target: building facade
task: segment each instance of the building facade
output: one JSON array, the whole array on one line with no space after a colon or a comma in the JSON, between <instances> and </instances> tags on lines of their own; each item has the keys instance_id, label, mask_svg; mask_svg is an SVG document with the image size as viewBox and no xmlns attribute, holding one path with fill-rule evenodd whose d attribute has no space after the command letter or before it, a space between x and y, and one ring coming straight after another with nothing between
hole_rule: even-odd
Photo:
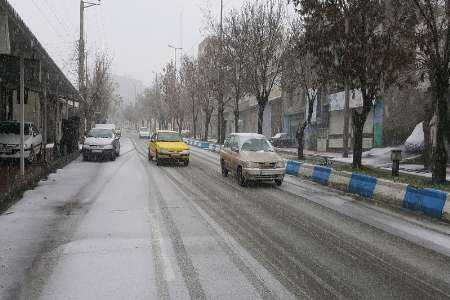
<instances>
[{"instance_id":1,"label":"building facade","mask_svg":"<svg viewBox=\"0 0 450 300\"><path fill-rule=\"evenodd\" d=\"M24 104L24 121L33 122L41 131L45 142L59 142L62 136L61 132L62 120L67 118L77 113L79 106L79 94L72 84L66 77L12 7L7 0L0 0L0 121L9 120L19 120L20 94L20 58L24 60L24 87L25 91Z\"/></svg>"}]
</instances>

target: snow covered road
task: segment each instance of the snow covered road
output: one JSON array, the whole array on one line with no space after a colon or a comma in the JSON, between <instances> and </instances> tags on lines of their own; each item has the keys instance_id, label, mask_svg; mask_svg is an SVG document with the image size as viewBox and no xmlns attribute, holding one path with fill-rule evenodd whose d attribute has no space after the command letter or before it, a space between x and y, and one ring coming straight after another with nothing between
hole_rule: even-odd
<instances>
[{"instance_id":1,"label":"snow covered road","mask_svg":"<svg viewBox=\"0 0 450 300\"><path fill-rule=\"evenodd\" d=\"M34 190L26 193L21 201L0 217L0 299L288 299L361 298L404 299L449 298L450 292L450 226L367 204L342 193L295 178L287 178L285 186L279 188L271 184L252 185L246 188L239 187L234 179L221 177L217 154L193 148L190 167L160 166L147 160L144 141L132 135L122 137L122 155L114 162L75 162L51 176Z\"/></svg>"}]
</instances>

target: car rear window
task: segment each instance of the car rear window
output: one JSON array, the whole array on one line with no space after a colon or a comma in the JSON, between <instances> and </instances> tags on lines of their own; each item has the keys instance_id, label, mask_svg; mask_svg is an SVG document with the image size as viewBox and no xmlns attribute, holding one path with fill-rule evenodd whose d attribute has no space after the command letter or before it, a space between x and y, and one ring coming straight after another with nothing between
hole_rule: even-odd
<instances>
[{"instance_id":1,"label":"car rear window","mask_svg":"<svg viewBox=\"0 0 450 300\"><path fill-rule=\"evenodd\" d=\"M243 139L241 147L241 151L249 151L256 152L260 151L267 152L271 152L274 150L273 149L269 142L264 138L248 138L244 140Z\"/></svg>"},{"instance_id":2,"label":"car rear window","mask_svg":"<svg viewBox=\"0 0 450 300\"><path fill-rule=\"evenodd\" d=\"M159 133L158 136L158 141L163 142L177 142L181 141L180 135L177 133Z\"/></svg>"}]
</instances>

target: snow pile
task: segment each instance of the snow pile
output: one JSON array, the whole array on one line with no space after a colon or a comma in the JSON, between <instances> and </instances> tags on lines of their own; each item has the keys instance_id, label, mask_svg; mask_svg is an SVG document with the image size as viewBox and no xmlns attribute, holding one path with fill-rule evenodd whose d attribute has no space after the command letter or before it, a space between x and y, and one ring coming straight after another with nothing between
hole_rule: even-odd
<instances>
[{"instance_id":1,"label":"snow pile","mask_svg":"<svg viewBox=\"0 0 450 300\"><path fill-rule=\"evenodd\" d=\"M424 139L423 126L423 122L422 122L417 125L411 134L408 138L405 143L405 150L406 152L415 153L422 153L424 150Z\"/></svg>"}]
</instances>

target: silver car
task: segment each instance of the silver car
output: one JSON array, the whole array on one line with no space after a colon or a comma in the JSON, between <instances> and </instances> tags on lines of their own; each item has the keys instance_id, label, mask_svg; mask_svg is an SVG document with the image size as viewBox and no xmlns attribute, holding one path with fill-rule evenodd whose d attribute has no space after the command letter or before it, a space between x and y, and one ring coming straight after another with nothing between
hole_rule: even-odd
<instances>
[{"instance_id":1,"label":"silver car","mask_svg":"<svg viewBox=\"0 0 450 300\"><path fill-rule=\"evenodd\" d=\"M285 162L279 155L275 153L272 146L264 135L252 133L232 133L226 140L220 152L220 159L222 175L226 177L230 171L234 173L237 178L240 185L245 186L248 181L274 181L278 186L282 185L285 173Z\"/></svg>"}]
</instances>

